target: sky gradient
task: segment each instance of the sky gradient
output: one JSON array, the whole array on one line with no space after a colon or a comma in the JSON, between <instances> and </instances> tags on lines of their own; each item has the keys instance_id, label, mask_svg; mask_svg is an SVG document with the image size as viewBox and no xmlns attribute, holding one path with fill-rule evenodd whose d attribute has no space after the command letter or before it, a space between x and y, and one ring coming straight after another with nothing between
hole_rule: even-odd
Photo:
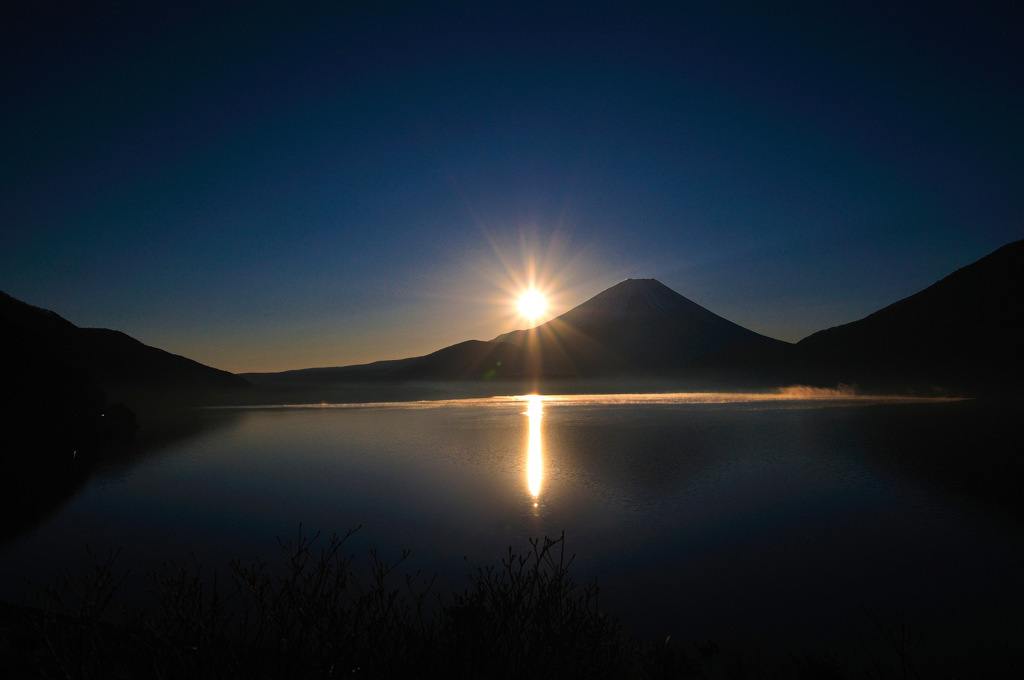
<instances>
[{"instance_id":1,"label":"sky gradient","mask_svg":"<svg viewBox=\"0 0 1024 680\"><path fill-rule=\"evenodd\" d=\"M152 345L234 372L333 366L420 355L469 338L487 339L528 324L514 312L514 292L533 279L551 294L550 318L627 277L656 278L695 302L751 330L788 341L865 316L1024 235L1024 26L1018 12L978 3L720 3L666 10L655 4L284 2L124 4L69 8L69 3L23 3L0 10L0 290L85 326L116 328Z\"/></svg>"}]
</instances>

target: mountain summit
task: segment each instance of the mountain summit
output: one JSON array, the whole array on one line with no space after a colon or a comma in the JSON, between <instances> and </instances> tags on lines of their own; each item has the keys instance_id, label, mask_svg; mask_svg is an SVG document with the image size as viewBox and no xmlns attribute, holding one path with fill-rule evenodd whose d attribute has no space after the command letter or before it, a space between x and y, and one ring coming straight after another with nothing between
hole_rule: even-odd
<instances>
[{"instance_id":1,"label":"mountain summit","mask_svg":"<svg viewBox=\"0 0 1024 680\"><path fill-rule=\"evenodd\" d=\"M604 315L608 316L659 315L669 317L678 316L705 310L655 279L627 279L602 292L563 315L563 319L585 322L587 316Z\"/></svg>"},{"instance_id":2,"label":"mountain summit","mask_svg":"<svg viewBox=\"0 0 1024 680\"><path fill-rule=\"evenodd\" d=\"M524 349L530 354L531 364L541 367L540 373L581 376L639 371L647 373L670 373L707 354L746 343L776 343L780 342L744 328L713 313L688 299L654 279L626 279L560 316L532 329L515 331L498 336L495 341L508 343Z\"/></svg>"}]
</instances>

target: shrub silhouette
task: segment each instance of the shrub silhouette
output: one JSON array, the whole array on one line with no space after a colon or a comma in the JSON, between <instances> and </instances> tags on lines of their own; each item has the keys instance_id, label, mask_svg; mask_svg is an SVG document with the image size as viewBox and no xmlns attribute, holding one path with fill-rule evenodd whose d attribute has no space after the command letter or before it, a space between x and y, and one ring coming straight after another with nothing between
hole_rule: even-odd
<instances>
[{"instance_id":1,"label":"shrub silhouette","mask_svg":"<svg viewBox=\"0 0 1024 680\"><path fill-rule=\"evenodd\" d=\"M35 607L0 602L0 670L8 678L337 678L738 678L917 678L908 657L916 637L903 625L897 635L868 610L869 617L896 655L896 664L870 655L855 674L834 654L789 653L775 658L759 645L752 650L723 650L710 640L685 650L665 641L640 641L625 633L618 619L600 610L597 585L578 586L568 574L573 558L566 556L564 538L530 539L530 548L519 555L510 548L498 565L471 568L466 589L445 596L435 591L435 578L398 572L410 553L389 564L372 551L370 569L358 569L342 549L353 531L321 541L319 533L307 537L301 530L296 541L279 540L283 563L232 560L226 575L204 572L202 565L169 563L146 576L152 598L147 603L119 598L119 590L129 575L115 570L118 551L99 559L90 552L94 567L83 578L55 577L50 586L38 588Z\"/></svg>"},{"instance_id":2,"label":"shrub silhouette","mask_svg":"<svg viewBox=\"0 0 1024 680\"><path fill-rule=\"evenodd\" d=\"M17 667L37 677L88 678L181 677L320 678L347 676L374 678L458 677L624 677L627 647L616 619L597 610L597 586L578 587L569 576L563 537L530 541L531 549L520 556L510 549L499 567L472 568L467 589L444 598L434 591L434 579L422 579L419 573L398 575L408 552L392 565L373 552L369 575L361 575L341 549L351 533L321 542L319 533L308 538L300 533L297 542L279 540L284 559L280 569L259 558L250 563L231 561L228 578L203 572L201 565L167 564L162 572L147 575L154 600L147 605L122 603L114 597L127 575L115 575L116 552L94 563L94 569L79 582L65 576L39 592L39 606L22 612L27 621L20 636L4 641Z\"/></svg>"}]
</instances>

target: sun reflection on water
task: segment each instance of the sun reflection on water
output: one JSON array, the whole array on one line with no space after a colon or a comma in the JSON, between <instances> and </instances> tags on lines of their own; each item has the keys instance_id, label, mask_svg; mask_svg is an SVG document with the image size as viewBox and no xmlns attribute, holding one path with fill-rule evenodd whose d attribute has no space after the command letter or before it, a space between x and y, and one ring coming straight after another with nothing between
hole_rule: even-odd
<instances>
[{"instance_id":1,"label":"sun reflection on water","mask_svg":"<svg viewBox=\"0 0 1024 680\"><path fill-rule=\"evenodd\" d=\"M540 427L543 410L542 397L538 395L529 395L525 397L528 403L525 413L528 417L529 435L528 439L527 474L528 488L534 500L534 506L537 508L543 474L543 467L541 433Z\"/></svg>"}]
</instances>

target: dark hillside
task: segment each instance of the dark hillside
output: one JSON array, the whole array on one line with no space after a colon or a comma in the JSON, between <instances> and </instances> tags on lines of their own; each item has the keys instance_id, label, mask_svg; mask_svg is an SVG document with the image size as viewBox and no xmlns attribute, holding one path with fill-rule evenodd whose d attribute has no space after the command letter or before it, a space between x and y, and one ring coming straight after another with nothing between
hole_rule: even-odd
<instances>
[{"instance_id":1,"label":"dark hillside","mask_svg":"<svg viewBox=\"0 0 1024 680\"><path fill-rule=\"evenodd\" d=\"M53 312L32 306L0 292L0 317L2 321L5 368L17 377L15 393L31 394L40 389L54 399L64 399L65 390L48 389L58 375L75 376L102 390L108 401L165 401L191 404L217 400L220 396L249 388L249 383L240 377L142 343L119 331L77 327Z\"/></svg>"},{"instance_id":2,"label":"dark hillside","mask_svg":"<svg viewBox=\"0 0 1024 680\"><path fill-rule=\"evenodd\" d=\"M851 382L882 387L903 385L960 391L975 394L1015 393L1024 372L1024 240L1006 245L978 261L960 269L927 288L855 322L817 332L796 344L794 354L799 377L819 382Z\"/></svg>"}]
</instances>

